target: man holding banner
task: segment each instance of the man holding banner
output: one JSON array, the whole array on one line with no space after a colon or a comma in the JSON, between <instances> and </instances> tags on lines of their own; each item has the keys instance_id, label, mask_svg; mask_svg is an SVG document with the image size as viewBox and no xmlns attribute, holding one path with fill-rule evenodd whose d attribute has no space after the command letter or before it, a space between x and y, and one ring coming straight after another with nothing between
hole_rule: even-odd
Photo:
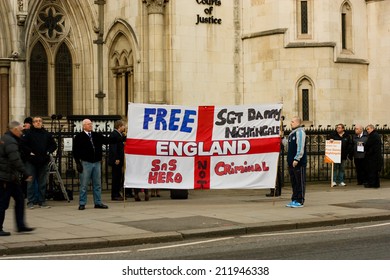
<instances>
[{"instance_id":1,"label":"man holding banner","mask_svg":"<svg viewBox=\"0 0 390 280\"><path fill-rule=\"evenodd\" d=\"M345 130L345 126L341 123L336 125L336 130L327 137L331 140L337 140L341 141L341 163L334 163L333 168L333 180L332 185L333 187L337 185L342 186L346 186L346 183L344 182L345 174L345 166L347 161L347 157L352 153L353 145L351 138Z\"/></svg>"},{"instance_id":2,"label":"man holding banner","mask_svg":"<svg viewBox=\"0 0 390 280\"><path fill-rule=\"evenodd\" d=\"M291 128L292 130L288 137L287 157L287 161L291 184L292 184L292 195L291 202L286 205L286 207L297 208L303 207L305 200L306 175L306 171L307 155L305 145L306 135L304 130L301 126L301 121L300 117L296 116L291 119Z\"/></svg>"}]
</instances>

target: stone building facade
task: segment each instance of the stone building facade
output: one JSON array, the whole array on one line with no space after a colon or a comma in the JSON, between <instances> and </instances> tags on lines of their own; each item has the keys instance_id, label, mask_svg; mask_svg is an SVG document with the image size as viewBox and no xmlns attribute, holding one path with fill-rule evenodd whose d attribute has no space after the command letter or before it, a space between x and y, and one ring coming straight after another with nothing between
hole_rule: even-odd
<instances>
[{"instance_id":1,"label":"stone building facade","mask_svg":"<svg viewBox=\"0 0 390 280\"><path fill-rule=\"evenodd\" d=\"M372 123L387 124L387 105L390 101L390 0L277 0L56 0L1 0L0 5L0 69L1 133L10 119L22 120L27 115L49 116L53 114L70 115L90 114L97 115L117 114L125 116L128 102L187 105L223 105L283 102L283 114L288 117L299 114L307 125L322 126L341 122L350 125L358 122L364 124Z\"/></svg>"}]
</instances>

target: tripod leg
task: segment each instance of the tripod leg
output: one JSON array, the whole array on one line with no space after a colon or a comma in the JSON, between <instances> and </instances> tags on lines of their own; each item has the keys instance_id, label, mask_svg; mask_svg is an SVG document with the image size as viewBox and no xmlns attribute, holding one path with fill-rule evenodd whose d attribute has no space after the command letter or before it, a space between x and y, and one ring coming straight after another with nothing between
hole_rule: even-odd
<instances>
[{"instance_id":1,"label":"tripod leg","mask_svg":"<svg viewBox=\"0 0 390 280\"><path fill-rule=\"evenodd\" d=\"M68 196L67 192L65 188L61 177L59 173L57 167L56 169L56 175L58 180L60 184L61 189L65 199L68 201L66 202L70 202L70 200Z\"/></svg>"},{"instance_id":2,"label":"tripod leg","mask_svg":"<svg viewBox=\"0 0 390 280\"><path fill-rule=\"evenodd\" d=\"M54 160L54 158L51 158L52 162L52 167L55 172L55 174L60 185L62 193L63 193L64 197L67 201L68 202L70 202L70 200L64 185L62 179L58 170L58 168Z\"/></svg>"}]
</instances>

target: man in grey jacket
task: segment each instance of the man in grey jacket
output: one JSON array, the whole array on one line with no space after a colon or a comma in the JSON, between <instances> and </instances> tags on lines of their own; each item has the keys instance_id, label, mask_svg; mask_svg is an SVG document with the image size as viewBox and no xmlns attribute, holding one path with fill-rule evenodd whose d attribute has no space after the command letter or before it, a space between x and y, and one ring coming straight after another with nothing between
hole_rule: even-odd
<instances>
[{"instance_id":1,"label":"man in grey jacket","mask_svg":"<svg viewBox=\"0 0 390 280\"><path fill-rule=\"evenodd\" d=\"M19 146L23 128L19 122L15 121L11 121L8 126L8 131L0 138L0 236L9 236L10 232L3 231L3 225L5 217L5 211L8 209L11 197L13 197L15 201L15 215L17 228L18 232L29 232L35 229L26 226L24 214L24 198L21 186L21 180L32 180L32 176L28 174L21 159Z\"/></svg>"}]
</instances>

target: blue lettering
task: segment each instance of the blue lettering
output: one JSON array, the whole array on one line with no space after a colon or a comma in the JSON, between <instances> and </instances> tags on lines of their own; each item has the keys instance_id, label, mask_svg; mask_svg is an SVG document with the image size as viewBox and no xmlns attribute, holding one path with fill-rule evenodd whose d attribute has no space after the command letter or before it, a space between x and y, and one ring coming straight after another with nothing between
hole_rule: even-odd
<instances>
[{"instance_id":1,"label":"blue lettering","mask_svg":"<svg viewBox=\"0 0 390 280\"><path fill-rule=\"evenodd\" d=\"M178 130L178 125L175 124L175 122L177 122L181 119L177 117L176 118L176 114L178 114L182 111L179 109L172 109L171 112L169 124L169 130L175 131Z\"/></svg>"},{"instance_id":2,"label":"blue lettering","mask_svg":"<svg viewBox=\"0 0 390 280\"><path fill-rule=\"evenodd\" d=\"M183 132L191 133L192 129L193 128L188 127L188 124L193 123L195 122L194 118L191 118L191 114L192 115L196 116L196 111L194 110L185 110L185 112L183 122L180 131Z\"/></svg>"},{"instance_id":3,"label":"blue lettering","mask_svg":"<svg viewBox=\"0 0 390 280\"><path fill-rule=\"evenodd\" d=\"M158 130L162 129L163 130L167 130L167 124L165 118L167 114L167 110L163 108L158 108L157 111L157 116L155 125L155 129ZM161 129L160 127L160 123L162 127Z\"/></svg>"},{"instance_id":4,"label":"blue lettering","mask_svg":"<svg viewBox=\"0 0 390 280\"><path fill-rule=\"evenodd\" d=\"M155 115L156 113L156 109L154 108L145 108L144 114L144 118L143 129L148 130L148 123L153 121L153 118L149 116L151 115Z\"/></svg>"},{"instance_id":5,"label":"blue lettering","mask_svg":"<svg viewBox=\"0 0 390 280\"><path fill-rule=\"evenodd\" d=\"M193 128L191 124L195 124L196 110L184 110L184 116L180 116L183 110L179 109L171 109L169 113L165 108L144 108L144 114L143 129L148 130L149 128L149 124L155 122L154 127L155 130L166 130L175 131L179 130L186 133L191 133ZM168 121L168 112L170 116Z\"/></svg>"}]
</instances>

